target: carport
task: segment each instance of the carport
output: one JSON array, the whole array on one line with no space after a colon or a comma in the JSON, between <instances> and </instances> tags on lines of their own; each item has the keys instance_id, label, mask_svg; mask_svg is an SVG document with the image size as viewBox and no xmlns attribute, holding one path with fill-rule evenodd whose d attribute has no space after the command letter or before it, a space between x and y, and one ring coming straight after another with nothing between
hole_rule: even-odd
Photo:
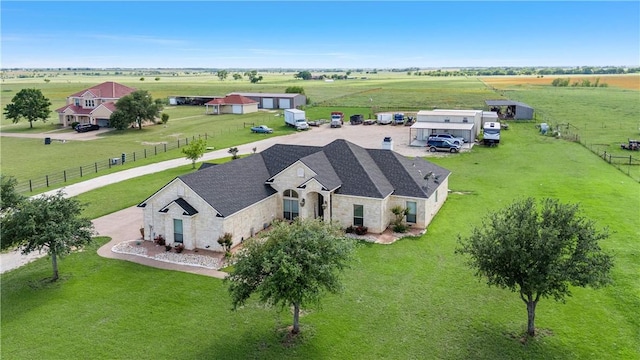
<instances>
[{"instance_id":1,"label":"carport","mask_svg":"<svg viewBox=\"0 0 640 360\"><path fill-rule=\"evenodd\" d=\"M500 119L528 120L533 118L534 109L526 104L520 102L507 100L486 100L485 103L490 109L492 111L497 113Z\"/></svg>"},{"instance_id":2,"label":"carport","mask_svg":"<svg viewBox=\"0 0 640 360\"><path fill-rule=\"evenodd\" d=\"M450 123L428 122L417 122L410 127L410 146L422 147L426 146L429 136L434 134L445 133L458 137L464 137L466 142L471 143L475 141L473 134L475 134L474 129L475 123Z\"/></svg>"}]
</instances>

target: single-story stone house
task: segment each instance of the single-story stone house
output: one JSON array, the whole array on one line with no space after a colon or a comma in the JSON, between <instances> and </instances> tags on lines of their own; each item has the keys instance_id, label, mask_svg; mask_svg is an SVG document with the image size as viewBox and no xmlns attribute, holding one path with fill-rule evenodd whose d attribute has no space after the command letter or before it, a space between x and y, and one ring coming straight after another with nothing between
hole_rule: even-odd
<instances>
[{"instance_id":1,"label":"single-story stone house","mask_svg":"<svg viewBox=\"0 0 640 360\"><path fill-rule=\"evenodd\" d=\"M84 90L75 93L67 97L65 106L55 110L58 114L59 118L59 123L63 126L68 126L74 122L82 124L94 124L103 127L109 127L111 114L115 111L115 104L120 98L130 94L136 90L136 89L114 82L105 82Z\"/></svg>"},{"instance_id":2,"label":"single-story stone house","mask_svg":"<svg viewBox=\"0 0 640 360\"><path fill-rule=\"evenodd\" d=\"M216 239L226 233L232 234L234 246L267 227L275 219L316 218L336 222L343 226L366 226L369 232L382 233L394 219L391 209L396 206L410 209L405 221L415 228L426 228L447 198L450 171L420 158L409 159L391 150L363 148L340 138L322 147L313 146L277 144L259 153L177 177L138 205L143 211L145 241L162 234L168 243L183 243L186 249L199 249L222 250Z\"/></svg>"}]
</instances>

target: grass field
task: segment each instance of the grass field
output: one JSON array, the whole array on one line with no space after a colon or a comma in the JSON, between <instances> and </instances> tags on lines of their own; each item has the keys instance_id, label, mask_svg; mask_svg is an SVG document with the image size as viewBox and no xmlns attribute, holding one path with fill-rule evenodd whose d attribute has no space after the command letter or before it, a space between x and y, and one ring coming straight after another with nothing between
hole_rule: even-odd
<instances>
[{"instance_id":1,"label":"grass field","mask_svg":"<svg viewBox=\"0 0 640 360\"><path fill-rule=\"evenodd\" d=\"M453 192L423 237L402 240L392 245L361 245L357 252L358 261L345 275L345 293L326 297L321 308L307 307L301 320L303 335L295 344L283 345L284 329L291 323L291 312L272 309L252 301L237 312L230 311L230 300L222 280L150 268L123 261L99 258L94 250L107 239L99 239L95 248L69 256L60 263L62 281L54 285L41 280L50 275L50 263L44 258L2 276L1 356L8 359L65 359L83 357L98 359L462 359L637 359L640 355L640 280L638 276L640 260L640 210L638 206L639 185L597 158L578 144L539 135L532 123L513 124L499 148L478 148L458 156L429 159L451 170L450 187ZM614 285L598 290L575 288L565 305L546 299L539 303L536 320L540 336L524 345L518 340L526 325L526 308L515 293L488 287L476 278L454 251L456 234L467 235L484 214L523 196L552 196L566 202L580 202L586 215L595 220L599 228L608 227L612 236L601 245L615 255ZM84 201L100 202L118 190L114 187L95 190L80 197ZM182 171L191 171L187 167L157 174L157 182L167 181ZM148 179L133 179L129 187L142 188ZM94 207L90 213L92 217L114 210ZM128 207L124 198L112 201ZM139 189L135 197L147 196Z\"/></svg>"}]
</instances>

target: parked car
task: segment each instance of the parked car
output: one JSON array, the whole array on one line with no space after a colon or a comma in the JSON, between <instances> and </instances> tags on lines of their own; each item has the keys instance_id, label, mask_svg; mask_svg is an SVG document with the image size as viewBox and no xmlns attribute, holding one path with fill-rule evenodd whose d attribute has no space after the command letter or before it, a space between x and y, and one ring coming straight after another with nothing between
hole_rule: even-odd
<instances>
[{"instance_id":1,"label":"parked car","mask_svg":"<svg viewBox=\"0 0 640 360\"><path fill-rule=\"evenodd\" d=\"M362 124L363 122L363 115L361 114L350 115L350 123L351 125L355 125Z\"/></svg>"},{"instance_id":2,"label":"parked car","mask_svg":"<svg viewBox=\"0 0 640 360\"><path fill-rule=\"evenodd\" d=\"M99 130L100 127L98 125L94 124L80 124L76 125L75 129L78 133L91 131L98 130Z\"/></svg>"},{"instance_id":3,"label":"parked car","mask_svg":"<svg viewBox=\"0 0 640 360\"><path fill-rule=\"evenodd\" d=\"M429 138L427 143L427 147L430 152L443 151L447 151L453 153L460 152L461 146L452 142L451 140L444 138Z\"/></svg>"},{"instance_id":4,"label":"parked car","mask_svg":"<svg viewBox=\"0 0 640 360\"><path fill-rule=\"evenodd\" d=\"M252 133L273 133L273 129L272 129L265 125L258 125L260 126L255 126L251 128Z\"/></svg>"},{"instance_id":5,"label":"parked car","mask_svg":"<svg viewBox=\"0 0 640 360\"><path fill-rule=\"evenodd\" d=\"M461 137L456 137L450 134L442 133L444 134L435 134L430 136L429 139L433 138L436 139L447 139L451 141L456 144L461 145L465 142L465 139Z\"/></svg>"}]
</instances>

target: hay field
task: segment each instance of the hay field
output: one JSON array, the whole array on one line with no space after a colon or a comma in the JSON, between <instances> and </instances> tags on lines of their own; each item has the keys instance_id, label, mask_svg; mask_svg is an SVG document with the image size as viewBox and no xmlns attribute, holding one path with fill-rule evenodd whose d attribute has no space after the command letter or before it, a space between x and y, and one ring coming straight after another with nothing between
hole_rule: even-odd
<instances>
[{"instance_id":1,"label":"hay field","mask_svg":"<svg viewBox=\"0 0 640 360\"><path fill-rule=\"evenodd\" d=\"M623 75L547 75L543 77L527 76L503 76L481 77L480 79L486 84L495 88L502 89L513 87L518 87L530 85L551 85L552 81L557 78L570 78L572 84L575 80L579 82L584 79L588 80L592 83L599 79L601 84L605 83L609 85L607 86L640 91L640 74L627 74Z\"/></svg>"}]
</instances>

